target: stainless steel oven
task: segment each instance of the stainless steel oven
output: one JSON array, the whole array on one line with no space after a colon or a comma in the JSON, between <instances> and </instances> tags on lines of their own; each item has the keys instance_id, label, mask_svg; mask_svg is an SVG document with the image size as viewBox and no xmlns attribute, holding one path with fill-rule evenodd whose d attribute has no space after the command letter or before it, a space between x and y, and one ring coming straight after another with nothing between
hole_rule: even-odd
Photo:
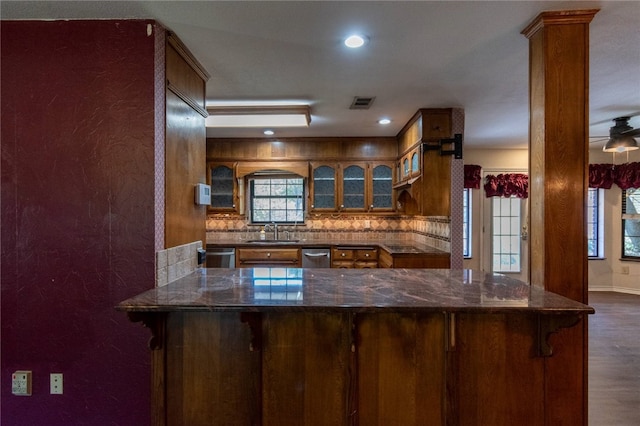
<instances>
[{"instance_id":1,"label":"stainless steel oven","mask_svg":"<svg viewBox=\"0 0 640 426\"><path fill-rule=\"evenodd\" d=\"M206 253L206 268L235 268L235 248L224 248L217 247L213 248L207 248Z\"/></svg>"},{"instance_id":2,"label":"stainless steel oven","mask_svg":"<svg viewBox=\"0 0 640 426\"><path fill-rule=\"evenodd\" d=\"M330 247L316 247L312 248L302 248L302 268L330 268L331 265L330 260Z\"/></svg>"}]
</instances>

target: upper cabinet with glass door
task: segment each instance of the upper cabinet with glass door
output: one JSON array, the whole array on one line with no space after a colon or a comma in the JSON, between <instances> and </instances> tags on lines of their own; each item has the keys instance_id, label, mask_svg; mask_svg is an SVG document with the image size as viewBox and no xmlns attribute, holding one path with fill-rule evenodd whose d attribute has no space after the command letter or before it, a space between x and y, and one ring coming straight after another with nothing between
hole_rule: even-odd
<instances>
[{"instance_id":1,"label":"upper cabinet with glass door","mask_svg":"<svg viewBox=\"0 0 640 426\"><path fill-rule=\"evenodd\" d=\"M337 191L338 187L337 182L337 165L333 164L317 164L311 163L310 195L311 202L310 210L317 212L332 212L337 210Z\"/></svg>"},{"instance_id":2,"label":"upper cabinet with glass door","mask_svg":"<svg viewBox=\"0 0 640 426\"><path fill-rule=\"evenodd\" d=\"M311 175L310 196L311 202L310 211L318 213L325 212L388 212L393 211L394 204L393 197L393 162L348 162L329 165L325 164L311 164Z\"/></svg>"},{"instance_id":3,"label":"upper cabinet with glass door","mask_svg":"<svg viewBox=\"0 0 640 426\"><path fill-rule=\"evenodd\" d=\"M208 173L208 182L211 187L211 204L208 210L219 212L237 212L237 187L235 181L235 163L214 163L210 162L207 167Z\"/></svg>"}]
</instances>

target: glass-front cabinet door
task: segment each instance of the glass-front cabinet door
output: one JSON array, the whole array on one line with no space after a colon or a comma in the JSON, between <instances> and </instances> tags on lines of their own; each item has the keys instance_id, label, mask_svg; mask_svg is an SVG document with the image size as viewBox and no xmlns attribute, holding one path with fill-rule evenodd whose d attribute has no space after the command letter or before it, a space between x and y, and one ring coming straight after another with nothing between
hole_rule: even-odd
<instances>
[{"instance_id":1,"label":"glass-front cabinet door","mask_svg":"<svg viewBox=\"0 0 640 426\"><path fill-rule=\"evenodd\" d=\"M419 175L421 171L420 164L420 147L417 147L412 151L411 156L411 173L410 173L412 177Z\"/></svg>"},{"instance_id":2,"label":"glass-front cabinet door","mask_svg":"<svg viewBox=\"0 0 640 426\"><path fill-rule=\"evenodd\" d=\"M359 210L364 211L366 207L365 200L365 166L363 165L352 164L345 167L342 173L342 197L341 210L349 211L350 210Z\"/></svg>"},{"instance_id":3,"label":"glass-front cabinet door","mask_svg":"<svg viewBox=\"0 0 640 426\"><path fill-rule=\"evenodd\" d=\"M336 167L328 165L312 165L312 174L310 194L311 202L310 210L315 211L336 211L337 190L336 192L337 171Z\"/></svg>"},{"instance_id":4,"label":"glass-front cabinet door","mask_svg":"<svg viewBox=\"0 0 640 426\"><path fill-rule=\"evenodd\" d=\"M381 164L377 165L373 164L372 167L371 199L369 207L369 211L391 211L393 208L393 173L391 165Z\"/></svg>"},{"instance_id":5,"label":"glass-front cabinet door","mask_svg":"<svg viewBox=\"0 0 640 426\"><path fill-rule=\"evenodd\" d=\"M208 173L209 183L211 187L211 204L209 209L215 211L237 211L236 204L236 191L234 171L234 163L208 163Z\"/></svg>"}]
</instances>

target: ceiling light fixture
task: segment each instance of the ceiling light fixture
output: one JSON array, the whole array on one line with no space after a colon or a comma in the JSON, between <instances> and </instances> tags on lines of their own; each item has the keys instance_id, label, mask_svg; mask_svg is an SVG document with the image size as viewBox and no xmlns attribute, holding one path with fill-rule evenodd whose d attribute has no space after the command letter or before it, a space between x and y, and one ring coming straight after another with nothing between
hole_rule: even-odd
<instances>
[{"instance_id":1,"label":"ceiling light fixture","mask_svg":"<svg viewBox=\"0 0 640 426\"><path fill-rule=\"evenodd\" d=\"M276 106L207 106L207 110L210 116L206 118L206 127L308 127L311 120L310 109L308 105L280 105Z\"/></svg>"},{"instance_id":2,"label":"ceiling light fixture","mask_svg":"<svg viewBox=\"0 0 640 426\"><path fill-rule=\"evenodd\" d=\"M344 43L347 47L352 48L357 48L361 47L365 44L366 40L366 38L362 36L358 35L351 35L344 40Z\"/></svg>"},{"instance_id":3,"label":"ceiling light fixture","mask_svg":"<svg viewBox=\"0 0 640 426\"><path fill-rule=\"evenodd\" d=\"M263 134L269 136L275 135L273 134L276 133L272 130L269 129L265 130L264 130Z\"/></svg>"},{"instance_id":4,"label":"ceiling light fixture","mask_svg":"<svg viewBox=\"0 0 640 426\"><path fill-rule=\"evenodd\" d=\"M387 125L391 123L391 120L387 118L383 118L379 120L378 119L378 123L382 125Z\"/></svg>"},{"instance_id":5,"label":"ceiling light fixture","mask_svg":"<svg viewBox=\"0 0 640 426\"><path fill-rule=\"evenodd\" d=\"M639 148L636 140L632 136L623 134L625 132L633 130L633 128L627 124L630 117L620 117L615 119L614 118L615 126L610 128L610 137L603 149L604 152L615 152L619 153L627 151L638 150Z\"/></svg>"}]
</instances>

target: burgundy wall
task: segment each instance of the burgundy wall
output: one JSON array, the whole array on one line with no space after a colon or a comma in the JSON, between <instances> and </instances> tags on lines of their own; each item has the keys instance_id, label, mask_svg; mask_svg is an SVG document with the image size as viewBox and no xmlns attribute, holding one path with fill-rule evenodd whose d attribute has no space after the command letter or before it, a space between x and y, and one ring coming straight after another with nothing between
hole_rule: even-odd
<instances>
[{"instance_id":1,"label":"burgundy wall","mask_svg":"<svg viewBox=\"0 0 640 426\"><path fill-rule=\"evenodd\" d=\"M149 425L150 355L145 343L151 334L140 325L128 322L126 315L113 309L118 302L154 286L154 35L147 36L147 24L154 21L3 21L1 27L1 331L1 424L92 425ZM25 397L11 395L11 372L22 369L33 371L33 396ZM52 371L64 373L64 395L49 395L49 375Z\"/></svg>"}]
</instances>

